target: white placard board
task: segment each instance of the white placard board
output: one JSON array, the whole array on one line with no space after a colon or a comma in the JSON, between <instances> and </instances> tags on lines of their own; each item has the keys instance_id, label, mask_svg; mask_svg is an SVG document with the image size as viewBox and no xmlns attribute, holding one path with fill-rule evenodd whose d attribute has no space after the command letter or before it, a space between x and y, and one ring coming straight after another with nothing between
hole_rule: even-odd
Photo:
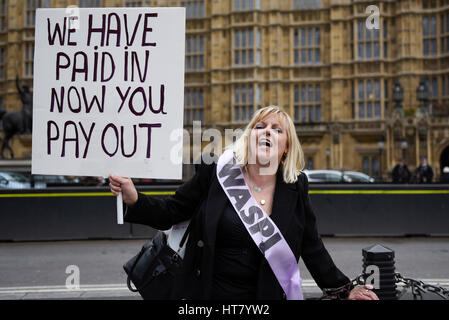
<instances>
[{"instance_id":1,"label":"white placard board","mask_svg":"<svg viewBox=\"0 0 449 320\"><path fill-rule=\"evenodd\" d=\"M183 127L184 65L185 43L185 8L150 8L83 8L74 10L60 9L36 9L33 104L32 174L42 174L87 176L107 176L112 173L122 176L140 178L182 179L182 151L176 154L170 151L180 145L178 141L171 141L170 136L173 131Z\"/></svg>"}]
</instances>

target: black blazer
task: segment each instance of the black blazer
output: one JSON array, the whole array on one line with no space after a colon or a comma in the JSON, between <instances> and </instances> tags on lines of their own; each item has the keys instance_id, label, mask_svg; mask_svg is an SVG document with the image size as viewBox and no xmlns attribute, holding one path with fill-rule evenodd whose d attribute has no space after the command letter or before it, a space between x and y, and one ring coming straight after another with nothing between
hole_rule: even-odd
<instances>
[{"instance_id":1,"label":"black blazer","mask_svg":"<svg viewBox=\"0 0 449 320\"><path fill-rule=\"evenodd\" d=\"M216 176L216 163L208 165L204 164L197 165L196 174L188 181L180 186L174 195L163 199L144 195L139 193L137 203L126 210L125 222L144 224L159 230L167 230L173 225L192 218L192 228L186 247L183 272L177 276L173 299L209 299L211 292L213 276L214 248L217 226L224 208L228 200ZM351 281L337 268L324 246L316 228L316 219L311 206L308 194L308 180L304 173L300 174L296 183L288 184L283 181L282 172L278 169L271 217L283 235L298 260L301 256L307 268L320 288L336 288L346 284ZM278 300L285 299L285 295L267 261L263 259L260 267L257 293L258 299Z\"/></svg>"}]
</instances>

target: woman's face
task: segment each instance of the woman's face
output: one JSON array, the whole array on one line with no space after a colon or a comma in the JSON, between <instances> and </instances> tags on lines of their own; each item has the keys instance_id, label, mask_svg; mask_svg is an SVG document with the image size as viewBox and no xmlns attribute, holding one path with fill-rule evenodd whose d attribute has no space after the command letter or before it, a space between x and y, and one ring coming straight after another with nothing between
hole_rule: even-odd
<instances>
[{"instance_id":1,"label":"woman's face","mask_svg":"<svg viewBox=\"0 0 449 320\"><path fill-rule=\"evenodd\" d=\"M283 118L277 114L271 114L256 123L250 133L249 148L249 155L248 160L250 164L254 164L255 159L259 165L265 166L269 164L271 165L275 165L276 169L280 162L284 153L287 153L288 149L288 139L286 127Z\"/></svg>"}]
</instances>

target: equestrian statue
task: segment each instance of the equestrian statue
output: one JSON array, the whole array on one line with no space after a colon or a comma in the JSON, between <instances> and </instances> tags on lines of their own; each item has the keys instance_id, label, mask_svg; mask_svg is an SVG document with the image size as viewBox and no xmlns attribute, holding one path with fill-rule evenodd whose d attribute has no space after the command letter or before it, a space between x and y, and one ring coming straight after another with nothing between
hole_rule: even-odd
<instances>
[{"instance_id":1,"label":"equestrian statue","mask_svg":"<svg viewBox=\"0 0 449 320\"><path fill-rule=\"evenodd\" d=\"M4 153L5 149L8 149L10 153L10 158L13 159L14 155L10 142L13 137L17 134L30 134L32 130L32 116L33 96L27 83L24 83L21 88L18 76L16 78L16 85L22 104L22 110L15 110L7 112L3 109L3 102L0 100L0 120L2 120L4 135L1 150L1 158L5 159Z\"/></svg>"}]
</instances>

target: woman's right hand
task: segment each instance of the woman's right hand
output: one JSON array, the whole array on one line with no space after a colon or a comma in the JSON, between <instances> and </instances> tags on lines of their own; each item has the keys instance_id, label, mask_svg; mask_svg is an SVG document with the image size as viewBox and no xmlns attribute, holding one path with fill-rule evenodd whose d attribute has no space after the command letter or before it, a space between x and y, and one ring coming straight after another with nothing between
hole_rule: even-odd
<instances>
[{"instance_id":1,"label":"woman's right hand","mask_svg":"<svg viewBox=\"0 0 449 320\"><path fill-rule=\"evenodd\" d=\"M118 193L122 192L123 201L126 205L131 206L136 203L138 198L138 194L136 189L131 179L118 176L111 174L110 173L109 178L110 183L109 184L111 192L115 195L118 195Z\"/></svg>"}]
</instances>

